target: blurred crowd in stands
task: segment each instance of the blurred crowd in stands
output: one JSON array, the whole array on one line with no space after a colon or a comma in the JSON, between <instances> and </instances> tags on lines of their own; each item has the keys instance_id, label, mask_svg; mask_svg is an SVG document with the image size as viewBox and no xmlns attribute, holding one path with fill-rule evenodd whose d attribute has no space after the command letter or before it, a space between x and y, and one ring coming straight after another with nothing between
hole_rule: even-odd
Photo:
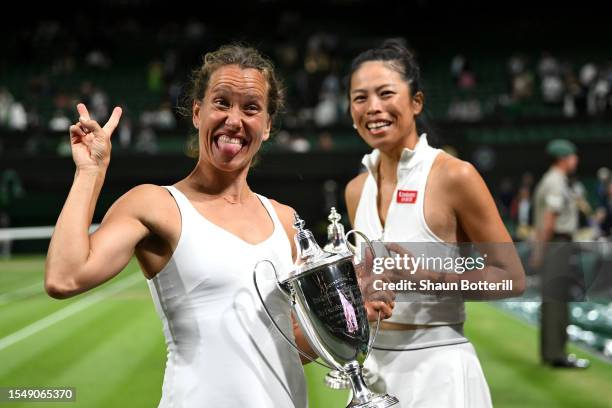
<instances>
[{"instance_id":1,"label":"blurred crowd in stands","mask_svg":"<svg viewBox=\"0 0 612 408\"><path fill-rule=\"evenodd\" d=\"M206 24L193 18L184 23L168 22L154 29L155 38L149 38L152 29L136 19L116 22L94 37L84 35L87 25L68 26L52 20L42 21L18 34L12 45L16 53L25 48L23 56L0 66L0 132L26 132L31 140L25 148L33 152L46 149L43 133L64 132L75 119L74 105L80 100L88 105L94 118L105 120L112 105L121 104L125 113L116 137L119 147L145 153L156 153L165 148L159 141L159 134L173 133L183 138L188 127L179 112L182 92L189 76L189 69L198 66L202 54L225 40L214 36ZM486 61L478 56L450 55L422 60L428 114L433 120L472 123L493 118L514 117L514 111L523 109L524 116L537 116L543 112L551 117L612 116L612 63L605 60L585 62L557 58L552 52L542 52L538 59L518 53ZM274 60L286 82L288 94L286 110L278 127L277 149L293 151L328 150L344 147L341 138L355 136L350 128L343 78L351 58L376 39L363 44L355 40L347 47L348 36L320 30L301 36L292 36L292 29L300 24L300 16L295 13L282 13L277 25L274 39L257 44ZM439 64L450 64L450 74L437 75ZM59 154L67 154L70 147L64 143L56 146ZM121 42L122 38L130 38L130 44ZM74 38L84 38L89 41L78 42ZM121 43L125 51L115 49Z\"/></svg>"},{"instance_id":2,"label":"blurred crowd in stands","mask_svg":"<svg viewBox=\"0 0 612 408\"><path fill-rule=\"evenodd\" d=\"M475 68L479 64L469 60L465 55L459 54L453 57L450 66L450 74L454 84L461 93L460 97L452 99L448 109L448 119L469 122L476 122L483 119L487 113L506 112L513 108L531 104L531 111L526 114L537 114L539 108L547 109L549 115L570 118L580 116L597 117L609 114L612 110L612 61L603 61L598 63L590 61L579 65L573 60L559 60L550 52L544 51L537 61L531 61L528 56L517 53L508 57L504 80L504 92L485 99L478 98L476 90L480 87L492 86L479 79ZM499 71L503 70L503 66L499 65Z\"/></svg>"}]
</instances>

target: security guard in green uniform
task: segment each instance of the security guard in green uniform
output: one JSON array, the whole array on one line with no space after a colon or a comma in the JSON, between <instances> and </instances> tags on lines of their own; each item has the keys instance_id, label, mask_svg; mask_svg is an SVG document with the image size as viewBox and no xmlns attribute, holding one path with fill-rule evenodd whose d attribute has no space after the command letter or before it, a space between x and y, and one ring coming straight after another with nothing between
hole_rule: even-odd
<instances>
[{"instance_id":1,"label":"security guard in green uniform","mask_svg":"<svg viewBox=\"0 0 612 408\"><path fill-rule=\"evenodd\" d=\"M567 340L567 328L569 321L568 304L572 279L570 260L572 249L572 236L578 228L579 211L576 198L568 182L568 176L576 170L578 159L575 145L568 140L556 139L547 144L546 151L553 161L551 166L536 187L533 200L536 240L530 264L540 270L542 294L540 351L542 362L553 367L586 368L589 364L588 360L566 354L565 347Z\"/></svg>"}]
</instances>

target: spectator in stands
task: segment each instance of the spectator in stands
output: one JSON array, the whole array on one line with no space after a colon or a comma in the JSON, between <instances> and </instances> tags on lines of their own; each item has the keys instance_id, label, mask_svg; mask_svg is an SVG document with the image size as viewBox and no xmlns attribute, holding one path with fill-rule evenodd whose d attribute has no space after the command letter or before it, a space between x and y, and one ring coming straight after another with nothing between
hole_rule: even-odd
<instances>
[{"instance_id":1,"label":"spectator in stands","mask_svg":"<svg viewBox=\"0 0 612 408\"><path fill-rule=\"evenodd\" d=\"M119 146L123 149L129 149L131 145L132 141L132 122L130 116L124 111L122 117L117 130L118 134L118 138Z\"/></svg>"},{"instance_id":2,"label":"spectator in stands","mask_svg":"<svg viewBox=\"0 0 612 408\"><path fill-rule=\"evenodd\" d=\"M576 202L579 212L579 220L578 227L580 228L589 226L589 220L592 215L593 210L587 199L587 193L586 188L582 182L577 178L575 174L569 175L569 184L575 198Z\"/></svg>"},{"instance_id":3,"label":"spectator in stands","mask_svg":"<svg viewBox=\"0 0 612 408\"><path fill-rule=\"evenodd\" d=\"M460 74L457 83L457 87L461 90L469 91L476 87L476 77L474 73L467 64L466 64Z\"/></svg>"},{"instance_id":4,"label":"spectator in stands","mask_svg":"<svg viewBox=\"0 0 612 408\"><path fill-rule=\"evenodd\" d=\"M607 187L609 183L612 179L610 169L606 167L602 167L598 169L596 174L597 178L597 186L596 191L598 203L598 206L604 206L607 198Z\"/></svg>"},{"instance_id":5,"label":"spectator in stands","mask_svg":"<svg viewBox=\"0 0 612 408\"><path fill-rule=\"evenodd\" d=\"M108 97L105 91L98 86L94 86L90 97L91 113L93 119L96 120L99 118L103 118L108 117L109 113L109 102Z\"/></svg>"},{"instance_id":6,"label":"spectator in stands","mask_svg":"<svg viewBox=\"0 0 612 408\"><path fill-rule=\"evenodd\" d=\"M136 137L136 141L135 143L134 150L140 153L153 154L157 153L159 149L157 141L157 136L155 130L151 126L145 125L141 125L140 129Z\"/></svg>"},{"instance_id":7,"label":"spectator in stands","mask_svg":"<svg viewBox=\"0 0 612 408\"><path fill-rule=\"evenodd\" d=\"M58 109L54 113L53 117L50 119L48 127L52 132L64 132L68 130L71 124L70 120L67 116L63 110Z\"/></svg>"},{"instance_id":8,"label":"spectator in stands","mask_svg":"<svg viewBox=\"0 0 612 408\"><path fill-rule=\"evenodd\" d=\"M514 101L520 101L531 98L533 94L533 86L534 80L532 72L528 68L526 59L523 55L515 54L510 57L508 64L508 70L511 96Z\"/></svg>"},{"instance_id":9,"label":"spectator in stands","mask_svg":"<svg viewBox=\"0 0 612 408\"><path fill-rule=\"evenodd\" d=\"M317 143L318 150L326 152L330 152L334 150L334 143L333 138L330 132L328 131L323 131L319 134L318 139L318 145Z\"/></svg>"},{"instance_id":10,"label":"spectator in stands","mask_svg":"<svg viewBox=\"0 0 612 408\"><path fill-rule=\"evenodd\" d=\"M163 130L171 130L176 127L176 123L174 115L172 111L171 106L168 102L163 102L159 107L156 113L156 125L158 129Z\"/></svg>"},{"instance_id":11,"label":"spectator in stands","mask_svg":"<svg viewBox=\"0 0 612 408\"><path fill-rule=\"evenodd\" d=\"M587 89L591 86L597 77L598 73L597 67L594 63L590 62L582 66L580 70L579 77L581 86Z\"/></svg>"},{"instance_id":12,"label":"spectator in stands","mask_svg":"<svg viewBox=\"0 0 612 408\"><path fill-rule=\"evenodd\" d=\"M297 153L306 153L310 151L311 147L310 141L306 138L300 133L292 133L290 135L288 147L290 151Z\"/></svg>"},{"instance_id":13,"label":"spectator in stands","mask_svg":"<svg viewBox=\"0 0 612 408\"><path fill-rule=\"evenodd\" d=\"M572 117L576 116L578 108L577 104L581 97L582 91L580 84L573 71L569 70L566 74L564 80L564 86L565 92L563 102L563 113L565 117Z\"/></svg>"},{"instance_id":14,"label":"spectator in stands","mask_svg":"<svg viewBox=\"0 0 612 408\"><path fill-rule=\"evenodd\" d=\"M100 49L95 48L95 49L90 50L87 54L85 58L86 63L90 66L94 68L101 69L109 69L111 66L111 61L109 57Z\"/></svg>"},{"instance_id":15,"label":"spectator in stands","mask_svg":"<svg viewBox=\"0 0 612 408\"><path fill-rule=\"evenodd\" d=\"M158 94L162 92L163 88L163 64L159 60L155 60L150 63L148 68L147 77L147 85L150 92L154 94Z\"/></svg>"},{"instance_id":16,"label":"spectator in stands","mask_svg":"<svg viewBox=\"0 0 612 408\"><path fill-rule=\"evenodd\" d=\"M607 186L606 197L604 201L602 206L598 210L598 215L599 227L601 236L605 237L609 240L612 236L612 181L608 181Z\"/></svg>"},{"instance_id":17,"label":"spectator in stands","mask_svg":"<svg viewBox=\"0 0 612 408\"><path fill-rule=\"evenodd\" d=\"M13 95L9 91L6 87L0 87L0 128L3 127L8 126L10 112L14 101Z\"/></svg>"},{"instance_id":18,"label":"spectator in stands","mask_svg":"<svg viewBox=\"0 0 612 408\"><path fill-rule=\"evenodd\" d=\"M598 229L598 236L605 237L610 237L612 233L612 180L610 171L607 167L603 167L597 170L597 187L596 191L597 197L597 201L594 219Z\"/></svg>"},{"instance_id":19,"label":"spectator in stands","mask_svg":"<svg viewBox=\"0 0 612 408\"><path fill-rule=\"evenodd\" d=\"M456 54L451 61L450 70L451 78L454 84L458 85L460 75L463 71L467 63L466 57L462 54Z\"/></svg>"},{"instance_id":20,"label":"spectator in stands","mask_svg":"<svg viewBox=\"0 0 612 408\"><path fill-rule=\"evenodd\" d=\"M225 46L214 52L206 54L203 66L196 71L187 107L199 139L199 159L193 172L172 186L141 185L129 191L112 205L97 231L91 235L87 233L110 160L111 135L119 123L121 109L117 107L103 127L90 118L86 106L78 104L80 119L70 130L73 158L77 168L72 187L58 220L50 243L46 265L45 287L56 298L69 297L89 290L116 276L135 254L147 279L164 326L168 349L168 357L160 407L235 406L257 408L307 408L305 381L298 354L276 333L271 333L270 323L254 290L252 269L260 259L270 259L282 275L292 270L293 209L254 193L246 182L254 156L269 137L273 119L282 104L282 90L271 63L253 49L241 46ZM289 302L275 284L260 283L263 295L280 325L293 337ZM294 326L296 341L303 349L309 350L298 328Z\"/></svg>"},{"instance_id":21,"label":"spectator in stands","mask_svg":"<svg viewBox=\"0 0 612 408\"><path fill-rule=\"evenodd\" d=\"M557 75L547 75L541 78L541 86L542 98L545 103L555 105L560 104L563 100L565 90L563 80Z\"/></svg>"},{"instance_id":22,"label":"spectator in stands","mask_svg":"<svg viewBox=\"0 0 612 408\"><path fill-rule=\"evenodd\" d=\"M512 98L516 101L520 101L532 98L533 92L533 82L534 84L533 76L530 71L526 70L512 77Z\"/></svg>"},{"instance_id":23,"label":"spectator in stands","mask_svg":"<svg viewBox=\"0 0 612 408\"><path fill-rule=\"evenodd\" d=\"M317 127L323 128L328 127L333 125L337 122L339 114L338 104L338 100L336 96L328 93L321 96L321 98L318 103L313 112L313 119Z\"/></svg>"},{"instance_id":24,"label":"spectator in stands","mask_svg":"<svg viewBox=\"0 0 612 408\"><path fill-rule=\"evenodd\" d=\"M551 76L560 76L560 65L557 59L548 51L544 51L538 64L538 74L540 79Z\"/></svg>"},{"instance_id":25,"label":"spectator in stands","mask_svg":"<svg viewBox=\"0 0 612 408\"><path fill-rule=\"evenodd\" d=\"M11 226L11 219L9 209L15 199L19 199L23 197L25 193L18 172L12 169L5 169L0 172L0 228L7 228ZM11 248L12 244L11 240L0 240L0 258L9 258L11 253Z\"/></svg>"},{"instance_id":26,"label":"spectator in stands","mask_svg":"<svg viewBox=\"0 0 612 408\"><path fill-rule=\"evenodd\" d=\"M513 181L511 177L506 176L502 178L498 188L499 210L504 218L510 215L510 211L511 205L515 197L516 191Z\"/></svg>"},{"instance_id":27,"label":"spectator in stands","mask_svg":"<svg viewBox=\"0 0 612 408\"><path fill-rule=\"evenodd\" d=\"M92 82L87 80L81 83L80 88L80 93L78 97L78 101L79 100L85 105L91 105L92 96L94 91L94 87Z\"/></svg>"},{"instance_id":28,"label":"spectator in stands","mask_svg":"<svg viewBox=\"0 0 612 408\"><path fill-rule=\"evenodd\" d=\"M509 58L507 67L508 71L510 77L513 78L522 73L527 69L527 63L525 57L519 54L514 54Z\"/></svg>"},{"instance_id":29,"label":"spectator in stands","mask_svg":"<svg viewBox=\"0 0 612 408\"><path fill-rule=\"evenodd\" d=\"M592 106L591 111L591 115L601 115L608 111L610 107L609 103L610 91L610 84L608 80L602 71L598 76L593 85L589 93L589 99L592 100L588 105Z\"/></svg>"},{"instance_id":30,"label":"spectator in stands","mask_svg":"<svg viewBox=\"0 0 612 408\"><path fill-rule=\"evenodd\" d=\"M483 115L480 101L474 97L466 97L468 98L453 99L449 106L448 113L448 119L464 122L476 122L482 119Z\"/></svg>"},{"instance_id":31,"label":"spectator in stands","mask_svg":"<svg viewBox=\"0 0 612 408\"><path fill-rule=\"evenodd\" d=\"M518 240L527 240L531 235L531 213L532 205L531 201L532 177L530 173L525 173L522 178L518 191L511 204L510 213L511 219L516 222L516 230L515 235Z\"/></svg>"},{"instance_id":32,"label":"spectator in stands","mask_svg":"<svg viewBox=\"0 0 612 408\"><path fill-rule=\"evenodd\" d=\"M517 203L516 214L517 230L516 235L519 240L525 240L529 238L531 234L531 194L530 189L526 186L521 186L517 195Z\"/></svg>"},{"instance_id":33,"label":"spectator in stands","mask_svg":"<svg viewBox=\"0 0 612 408\"><path fill-rule=\"evenodd\" d=\"M23 131L28 128L28 116L26 110L21 102L14 101L11 106L9 111L8 118L8 125L9 129L14 130Z\"/></svg>"},{"instance_id":34,"label":"spectator in stands","mask_svg":"<svg viewBox=\"0 0 612 408\"><path fill-rule=\"evenodd\" d=\"M146 110L141 113L139 120L141 127L147 127L158 130L170 130L176 128L176 123L174 115L168 102L162 102L157 109L151 110Z\"/></svg>"}]
</instances>

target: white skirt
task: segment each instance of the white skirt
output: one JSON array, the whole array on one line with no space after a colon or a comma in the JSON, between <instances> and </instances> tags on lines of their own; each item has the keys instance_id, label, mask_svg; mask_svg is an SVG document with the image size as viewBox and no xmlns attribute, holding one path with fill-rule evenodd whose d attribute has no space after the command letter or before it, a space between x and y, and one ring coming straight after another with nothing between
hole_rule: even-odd
<instances>
[{"instance_id":1,"label":"white skirt","mask_svg":"<svg viewBox=\"0 0 612 408\"><path fill-rule=\"evenodd\" d=\"M406 408L482 408L492 407L490 392L474 347L464 337L462 342L457 339L449 339L450 344L445 345L422 343L420 348L394 351L374 349L365 364L368 369L378 374L378 381L369 388L373 391L393 395L399 399L400 403L397 407ZM407 332L401 331L381 331L376 341L377 347L382 341L385 345L396 344L400 350L406 343ZM409 347L416 347L413 342Z\"/></svg>"}]
</instances>

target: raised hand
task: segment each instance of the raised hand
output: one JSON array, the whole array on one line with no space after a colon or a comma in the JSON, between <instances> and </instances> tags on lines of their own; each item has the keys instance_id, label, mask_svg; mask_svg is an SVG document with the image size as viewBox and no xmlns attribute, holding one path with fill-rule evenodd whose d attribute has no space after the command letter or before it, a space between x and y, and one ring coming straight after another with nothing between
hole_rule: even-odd
<instances>
[{"instance_id":1,"label":"raised hand","mask_svg":"<svg viewBox=\"0 0 612 408\"><path fill-rule=\"evenodd\" d=\"M119 107L115 107L109 119L102 128L96 121L91 119L87 107L80 102L77 106L77 110L79 114L79 121L70 127L70 139L73 158L77 168L81 170L90 169L96 170L101 169L106 169L110 160L111 144L110 139L112 134L117 126L123 110Z\"/></svg>"}]
</instances>

